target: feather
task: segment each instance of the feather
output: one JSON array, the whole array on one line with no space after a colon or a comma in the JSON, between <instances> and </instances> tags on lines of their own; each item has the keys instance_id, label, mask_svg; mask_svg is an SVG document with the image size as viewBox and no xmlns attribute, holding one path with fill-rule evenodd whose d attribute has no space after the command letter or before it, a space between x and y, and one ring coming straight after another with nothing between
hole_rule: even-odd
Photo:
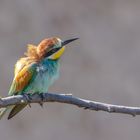
<instances>
[{"instance_id":1,"label":"feather","mask_svg":"<svg viewBox=\"0 0 140 140\"><path fill-rule=\"evenodd\" d=\"M37 51L37 47L35 45L29 44L28 44L27 48L27 52L23 53L28 57L32 58L36 58L37 60L38 56Z\"/></svg>"},{"instance_id":2,"label":"feather","mask_svg":"<svg viewBox=\"0 0 140 140\"><path fill-rule=\"evenodd\" d=\"M11 119L13 117L18 113L24 108L25 108L27 104L20 104L22 105L17 105L14 107L13 108L11 112L9 114L8 119Z\"/></svg>"},{"instance_id":3,"label":"feather","mask_svg":"<svg viewBox=\"0 0 140 140\"><path fill-rule=\"evenodd\" d=\"M15 71L19 73L15 73L15 77L11 86L9 93L9 95L13 95L20 94L20 92L23 92L26 87L26 86L30 84L30 82L33 78L36 73L36 65L38 64L34 63L30 63L32 64L21 66L23 67ZM22 105L17 105L13 107L12 108L9 114L8 119L12 118L14 116L24 108L27 104L20 104ZM5 111L6 113L8 109L4 109L2 112L1 114L0 112L0 119L5 113Z\"/></svg>"}]
</instances>

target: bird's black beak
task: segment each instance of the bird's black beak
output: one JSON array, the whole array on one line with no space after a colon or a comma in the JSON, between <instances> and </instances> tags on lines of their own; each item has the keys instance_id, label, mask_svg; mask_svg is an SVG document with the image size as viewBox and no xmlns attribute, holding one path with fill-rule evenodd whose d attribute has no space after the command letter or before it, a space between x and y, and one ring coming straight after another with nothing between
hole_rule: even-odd
<instances>
[{"instance_id":1,"label":"bird's black beak","mask_svg":"<svg viewBox=\"0 0 140 140\"><path fill-rule=\"evenodd\" d=\"M72 38L74 39L70 39L62 42L62 46L64 46L70 43L71 42L72 42L80 38Z\"/></svg>"}]
</instances>

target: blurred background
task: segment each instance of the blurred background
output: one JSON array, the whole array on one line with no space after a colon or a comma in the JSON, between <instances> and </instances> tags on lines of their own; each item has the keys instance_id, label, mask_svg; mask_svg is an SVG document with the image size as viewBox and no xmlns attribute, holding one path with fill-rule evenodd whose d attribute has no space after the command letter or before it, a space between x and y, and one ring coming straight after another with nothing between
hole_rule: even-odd
<instances>
[{"instance_id":1,"label":"blurred background","mask_svg":"<svg viewBox=\"0 0 140 140\"><path fill-rule=\"evenodd\" d=\"M14 65L19 57L21 57L26 50L26 43L38 44L43 39L48 37L57 36L64 40L74 37L79 37L79 40L71 43L71 47L67 49L61 60L61 72L59 80L50 88L49 92L66 93L73 93L73 95L83 98L102 102L132 106L140 106L140 1L136 0L29 0L20 1L16 0L0 0L0 92L1 96L7 96L8 91L13 78ZM27 139L34 140L42 139L53 140L104 140L116 140L121 139L126 140L139 139L140 135L140 115L134 118L130 116L121 114L111 114L104 112L99 112L84 110L71 105L56 103L46 103L43 110L38 104L33 104L31 109L28 107L11 120L7 122L6 118L0 121L0 138L4 140L23 140Z\"/></svg>"}]
</instances>

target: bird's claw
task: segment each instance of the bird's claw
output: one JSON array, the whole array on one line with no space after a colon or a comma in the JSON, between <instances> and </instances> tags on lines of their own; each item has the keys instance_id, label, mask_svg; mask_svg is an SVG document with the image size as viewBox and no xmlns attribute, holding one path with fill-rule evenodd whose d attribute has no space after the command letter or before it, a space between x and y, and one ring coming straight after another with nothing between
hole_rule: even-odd
<instances>
[{"instance_id":1,"label":"bird's claw","mask_svg":"<svg viewBox=\"0 0 140 140\"><path fill-rule=\"evenodd\" d=\"M42 101L44 101L44 98L43 93L40 93L39 95Z\"/></svg>"},{"instance_id":2,"label":"bird's claw","mask_svg":"<svg viewBox=\"0 0 140 140\"><path fill-rule=\"evenodd\" d=\"M32 98L31 99L30 94L23 94L23 96L27 99L25 100L30 101Z\"/></svg>"},{"instance_id":3,"label":"bird's claw","mask_svg":"<svg viewBox=\"0 0 140 140\"><path fill-rule=\"evenodd\" d=\"M30 94L24 94L23 96L25 97L28 102L30 102L31 99ZM28 104L28 105L31 109L31 104L29 103Z\"/></svg>"},{"instance_id":4,"label":"bird's claw","mask_svg":"<svg viewBox=\"0 0 140 140\"><path fill-rule=\"evenodd\" d=\"M39 95L41 99L41 102L39 104L43 109L43 105L44 97L42 93L39 94Z\"/></svg>"}]
</instances>

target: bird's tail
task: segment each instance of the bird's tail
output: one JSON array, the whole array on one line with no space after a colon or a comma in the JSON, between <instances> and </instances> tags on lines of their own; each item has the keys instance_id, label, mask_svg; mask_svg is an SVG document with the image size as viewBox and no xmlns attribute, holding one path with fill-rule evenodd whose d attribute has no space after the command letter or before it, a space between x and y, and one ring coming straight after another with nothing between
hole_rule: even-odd
<instances>
[{"instance_id":1,"label":"bird's tail","mask_svg":"<svg viewBox=\"0 0 140 140\"><path fill-rule=\"evenodd\" d=\"M21 104L21 105L13 105L13 106L9 106L5 108L2 108L0 109L0 121L4 115L6 114L8 111L9 115L8 115L8 119L10 119L15 116L16 114L19 113L24 107L27 106L27 104ZM10 113L9 112L10 112Z\"/></svg>"},{"instance_id":2,"label":"bird's tail","mask_svg":"<svg viewBox=\"0 0 140 140\"><path fill-rule=\"evenodd\" d=\"M3 116L4 116L7 111L11 109L10 105L9 107L3 108L0 109L0 120L1 120Z\"/></svg>"},{"instance_id":3,"label":"bird's tail","mask_svg":"<svg viewBox=\"0 0 140 140\"><path fill-rule=\"evenodd\" d=\"M13 107L12 108L9 114L8 119L8 120L12 118L13 117L18 113L24 108L28 105L26 104L19 104L21 105L16 105Z\"/></svg>"}]
</instances>

